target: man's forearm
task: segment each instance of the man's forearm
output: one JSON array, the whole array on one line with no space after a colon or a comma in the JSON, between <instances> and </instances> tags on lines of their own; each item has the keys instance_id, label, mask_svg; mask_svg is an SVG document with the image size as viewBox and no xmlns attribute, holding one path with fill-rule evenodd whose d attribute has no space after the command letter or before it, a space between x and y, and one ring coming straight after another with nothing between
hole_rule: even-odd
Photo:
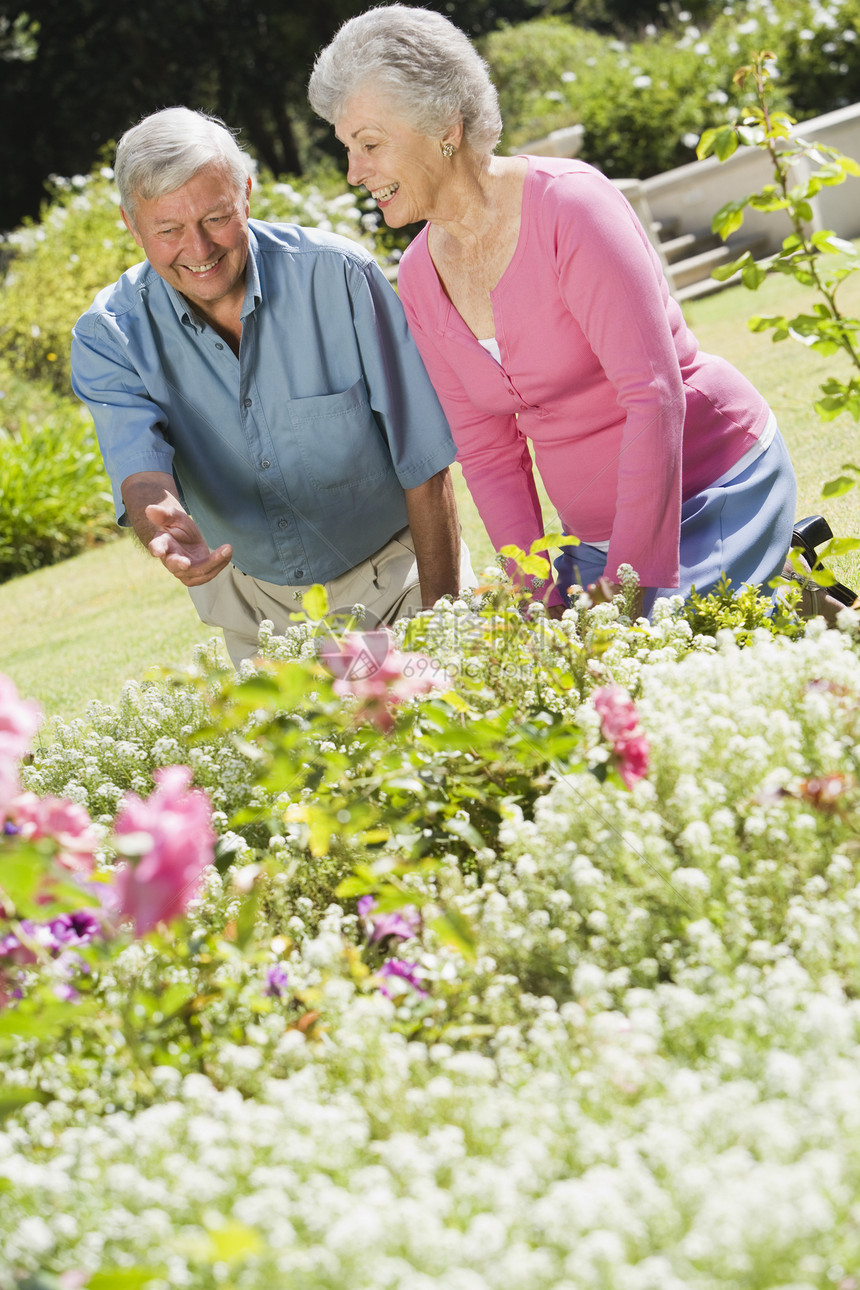
<instances>
[{"instance_id":1,"label":"man's forearm","mask_svg":"<svg viewBox=\"0 0 860 1290\"><path fill-rule=\"evenodd\" d=\"M441 596L448 594L457 595L460 588L460 527L450 471L446 468L421 485L405 491L409 523L415 548L423 605L430 608Z\"/></svg>"},{"instance_id":2,"label":"man's forearm","mask_svg":"<svg viewBox=\"0 0 860 1290\"><path fill-rule=\"evenodd\" d=\"M173 475L161 472L141 472L128 477L123 482L121 491L128 521L142 545L147 548L159 530L146 515L146 508L152 505L171 505L174 501L177 513L185 513L179 500L177 487Z\"/></svg>"}]
</instances>

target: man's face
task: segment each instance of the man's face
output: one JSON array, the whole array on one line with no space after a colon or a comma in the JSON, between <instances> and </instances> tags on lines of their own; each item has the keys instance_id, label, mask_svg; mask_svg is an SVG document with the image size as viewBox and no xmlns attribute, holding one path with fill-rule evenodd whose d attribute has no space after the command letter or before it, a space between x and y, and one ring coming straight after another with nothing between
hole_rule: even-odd
<instances>
[{"instance_id":1,"label":"man's face","mask_svg":"<svg viewBox=\"0 0 860 1290\"><path fill-rule=\"evenodd\" d=\"M244 275L248 251L248 230L250 178L245 189L237 191L224 167L214 165L202 169L184 186L160 197L138 200L132 215L122 212L125 223L157 273L205 315L219 316L240 305L244 297Z\"/></svg>"}]
</instances>

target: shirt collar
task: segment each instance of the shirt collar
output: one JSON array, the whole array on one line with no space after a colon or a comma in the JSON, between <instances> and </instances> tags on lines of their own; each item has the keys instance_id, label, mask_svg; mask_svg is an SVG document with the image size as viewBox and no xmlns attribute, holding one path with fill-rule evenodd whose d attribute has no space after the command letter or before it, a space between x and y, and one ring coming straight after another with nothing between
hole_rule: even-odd
<instances>
[{"instance_id":1,"label":"shirt collar","mask_svg":"<svg viewBox=\"0 0 860 1290\"><path fill-rule=\"evenodd\" d=\"M262 291L257 260L258 246L257 237L249 223L249 247L246 265L246 289L241 314L243 319L255 310L262 300Z\"/></svg>"}]
</instances>

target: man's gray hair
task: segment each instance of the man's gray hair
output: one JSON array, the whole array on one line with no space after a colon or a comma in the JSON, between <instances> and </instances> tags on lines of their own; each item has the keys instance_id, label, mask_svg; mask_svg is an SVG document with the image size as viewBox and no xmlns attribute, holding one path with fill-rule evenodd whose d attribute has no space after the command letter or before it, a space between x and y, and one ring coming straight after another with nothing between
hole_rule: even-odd
<instances>
[{"instance_id":1,"label":"man's gray hair","mask_svg":"<svg viewBox=\"0 0 860 1290\"><path fill-rule=\"evenodd\" d=\"M492 153L500 137L502 126L497 97L487 66L465 34L440 13L394 3L374 8L347 21L316 59L308 89L310 104L316 113L333 125L342 114L348 100L364 88L379 91L415 130L440 140L451 126L462 120L464 142L479 155Z\"/></svg>"},{"instance_id":2,"label":"man's gray hair","mask_svg":"<svg viewBox=\"0 0 860 1290\"><path fill-rule=\"evenodd\" d=\"M136 201L156 198L175 191L187 183L202 169L211 165L221 165L238 191L243 191L253 168L252 160L239 146L234 135L219 118L183 107L171 107L151 114L123 134L117 146L115 172L122 207L133 222Z\"/></svg>"}]
</instances>

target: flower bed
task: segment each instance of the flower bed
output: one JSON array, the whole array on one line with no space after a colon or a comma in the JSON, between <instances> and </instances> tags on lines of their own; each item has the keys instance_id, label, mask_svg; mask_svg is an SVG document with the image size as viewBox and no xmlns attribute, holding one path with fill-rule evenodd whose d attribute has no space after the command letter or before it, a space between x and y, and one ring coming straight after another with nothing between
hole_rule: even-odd
<instances>
[{"instance_id":1,"label":"flower bed","mask_svg":"<svg viewBox=\"0 0 860 1290\"><path fill-rule=\"evenodd\" d=\"M860 887L859 883L860 631L855 611L791 637L755 626L694 635L677 602L663 604L652 625L628 622L620 602L530 620L493 596L441 606L402 628L375 675L362 671L360 637L326 640L324 618L262 642L266 662L232 679L202 654L188 675L128 688L117 711L100 707L14 770L35 729L35 713L7 687L0 695L0 770L7 829L0 884L6 915L0 1045L6 1078L0 1098L0 1287L31 1288L389 1287L393 1290L572 1290L581 1287L853 1287L860 1260ZM50 797L75 803L63 816L34 807Z\"/></svg>"}]
</instances>

